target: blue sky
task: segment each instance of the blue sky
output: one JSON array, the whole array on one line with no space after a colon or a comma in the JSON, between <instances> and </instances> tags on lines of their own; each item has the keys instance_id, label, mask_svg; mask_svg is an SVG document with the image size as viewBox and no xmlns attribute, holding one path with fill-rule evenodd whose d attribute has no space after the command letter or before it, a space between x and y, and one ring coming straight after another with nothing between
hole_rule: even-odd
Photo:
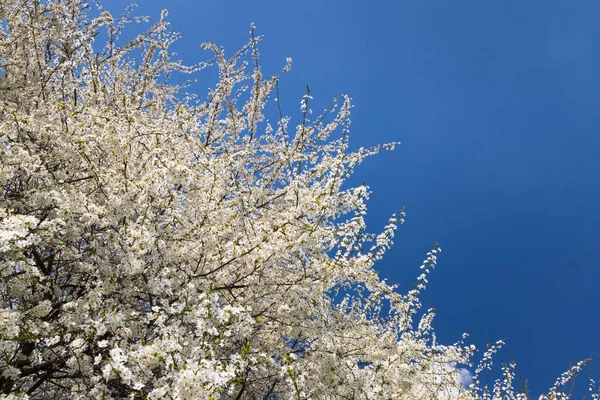
<instances>
[{"instance_id":1,"label":"blue sky","mask_svg":"<svg viewBox=\"0 0 600 400\"><path fill-rule=\"evenodd\" d=\"M372 231L379 231L391 214L406 205L406 223L399 231L394 249L377 269L407 290L413 285L426 252L438 241L444 250L423 299L425 306L437 308L436 329L440 340L451 344L467 331L478 348L484 346L487 333L491 340L507 338L507 345L497 361L509 360L514 351L518 375L529 379L530 388L539 395L572 363L600 351L600 321L596 316L600 298L600 256L598 249L600 218L599 150L600 104L600 4L592 0L446 1L409 0L391 1L314 0L230 1L140 0L138 12L158 18L161 7L169 10L172 27L184 35L175 50L190 64L208 57L198 45L209 39L233 52L247 42L249 23L254 22L265 39L260 46L265 73L277 74L288 56L293 58L293 68L281 84L284 112L299 118L298 104L307 84L311 87L314 111L325 108L336 94L349 93L354 100L351 140L355 147L398 140L403 143L396 151L371 158L357 170L355 183L367 182L373 190L368 219ZM122 0L104 1L107 8L116 12L124 7Z\"/></svg>"}]
</instances>

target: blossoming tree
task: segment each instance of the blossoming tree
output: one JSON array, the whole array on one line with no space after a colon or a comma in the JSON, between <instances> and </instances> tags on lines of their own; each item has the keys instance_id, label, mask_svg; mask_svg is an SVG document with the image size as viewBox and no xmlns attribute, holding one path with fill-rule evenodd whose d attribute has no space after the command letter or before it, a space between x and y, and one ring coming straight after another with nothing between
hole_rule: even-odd
<instances>
[{"instance_id":1,"label":"blossoming tree","mask_svg":"<svg viewBox=\"0 0 600 400\"><path fill-rule=\"evenodd\" d=\"M340 97L320 117L312 117L309 92L302 98L299 123L294 126L277 106L279 76L263 77L253 29L247 46L230 58L211 42L203 46L215 56L210 62L190 68L172 59L168 47L178 36L167 28L166 13L149 30L122 45L119 38L130 14L117 21L98 4L93 10L82 0L1 0L0 5L0 395L10 399L303 399L430 399L527 398L513 389L514 365L504 367L504 378L491 388L463 387L455 365L469 363L474 349L461 341L450 346L437 343L432 327L433 311L420 312L419 295L440 251L437 246L428 253L415 288L404 295L379 278L372 265L383 256L404 213L392 217L383 232L375 236L365 231L367 187L342 187L356 166L366 157L396 144L352 152L348 151L349 97ZM183 85L169 83L172 73L193 73L210 65L219 70L219 82L204 98L185 94ZM545 398L560 398L560 386L581 367L580 363L559 380ZM490 347L476 373L484 371L497 346ZM99 31L108 38L101 49L93 43ZM266 119L268 103L274 119Z\"/></svg>"}]
</instances>

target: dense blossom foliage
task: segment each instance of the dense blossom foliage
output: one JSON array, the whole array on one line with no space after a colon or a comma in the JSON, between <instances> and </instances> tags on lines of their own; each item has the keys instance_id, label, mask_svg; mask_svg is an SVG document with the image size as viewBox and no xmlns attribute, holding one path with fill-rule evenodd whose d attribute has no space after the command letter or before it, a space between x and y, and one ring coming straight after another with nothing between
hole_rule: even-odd
<instances>
[{"instance_id":1,"label":"dense blossom foliage","mask_svg":"<svg viewBox=\"0 0 600 400\"><path fill-rule=\"evenodd\" d=\"M128 42L119 37L125 25L136 18L116 19L99 5L90 7L81 0L4 0L0 1L0 395L8 399L444 399L526 399L513 388L514 364L503 367L504 377L489 389L478 382L497 346L490 346L477 370L473 386L465 389L457 365L470 363L474 348L461 341L452 345L439 344L432 329L433 310L421 311L418 297L439 254L437 246L428 253L414 289L404 295L379 278L373 267L389 247L403 213L393 217L379 236L365 232L367 186L345 188L344 183L362 159L394 144L352 152L348 150L349 97L340 97L321 117L312 117L309 92L301 99L300 122L294 127L277 104L279 76L263 77L253 28L248 45L229 59L215 44L204 44L214 57L207 63L190 68L173 59L168 47L178 36L169 30L165 11L156 25ZM170 83L175 72L192 73L209 66L219 70L219 82L204 98L184 94L184 85ZM561 386L582 366L578 364L543 398L562 398ZM108 38L102 48L93 43L99 33ZM274 121L267 120L266 104L273 108Z\"/></svg>"}]
</instances>

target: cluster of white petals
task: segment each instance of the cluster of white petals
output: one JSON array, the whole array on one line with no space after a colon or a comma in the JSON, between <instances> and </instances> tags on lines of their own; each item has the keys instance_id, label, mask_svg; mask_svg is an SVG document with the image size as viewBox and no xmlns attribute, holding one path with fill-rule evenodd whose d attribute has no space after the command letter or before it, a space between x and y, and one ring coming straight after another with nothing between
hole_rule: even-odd
<instances>
[{"instance_id":1,"label":"cluster of white petals","mask_svg":"<svg viewBox=\"0 0 600 400\"><path fill-rule=\"evenodd\" d=\"M0 396L10 399L524 399L511 385L514 367L507 367L497 388L463 385L456 365L469 364L475 348L460 341L452 345L439 345L432 328L433 310L422 312L419 297L441 250L436 246L427 256L414 289L404 295L380 278L372 267L392 245L393 233L405 214L393 216L381 235L367 233L365 223L367 186L348 188L343 184L363 159L395 144L352 152L347 149L351 100L343 95L319 117L312 117L309 89L301 101L301 121L296 127L282 114L277 97L279 76L265 78L259 65L258 38L252 27L249 44L231 58L211 42L202 46L213 54L211 61L191 68L173 59L169 47L179 36L168 28L165 11L155 25L128 41L120 37L127 23L146 21L129 15L117 19L97 4L93 8L81 0L1 0L0 5L0 345ZM206 97L187 95L183 85L169 83L173 73L193 73L210 66L219 70L219 81ZM569 371L544 399L561 398L560 389L576 370ZM99 33L108 39L100 46L93 41ZM492 353L486 353L480 372L486 368Z\"/></svg>"}]
</instances>

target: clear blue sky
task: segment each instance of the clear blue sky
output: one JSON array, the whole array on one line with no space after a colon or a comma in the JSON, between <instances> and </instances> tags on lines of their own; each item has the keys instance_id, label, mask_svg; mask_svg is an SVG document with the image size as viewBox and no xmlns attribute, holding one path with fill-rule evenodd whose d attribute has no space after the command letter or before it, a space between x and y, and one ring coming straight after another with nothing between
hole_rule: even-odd
<instances>
[{"instance_id":1,"label":"clear blue sky","mask_svg":"<svg viewBox=\"0 0 600 400\"><path fill-rule=\"evenodd\" d=\"M284 112L298 118L298 104L308 83L315 99L313 110L321 110L339 93L349 93L355 101L351 141L355 147L397 140L403 143L397 150L369 160L357 170L356 183L366 180L373 190L369 218L371 231L379 231L391 213L407 206L406 224L399 230L395 247L378 269L408 290L412 286L424 255L437 240L444 251L424 298L425 307L436 307L438 339L451 344L465 331L480 348L485 344L486 332L492 340L507 338L507 347L498 360L509 360L513 351L518 365L517 376L528 378L535 393L547 388L571 363L600 352L600 324L597 307L600 303L600 255L598 249L600 218L600 135L600 3L591 0L435 1L420 0L384 1L316 0L229 1L140 0L139 13L158 17L161 8L168 8L173 28L185 36L175 49L190 63L208 58L197 45L209 39L233 52L247 41L250 21L266 36L261 46L265 73L277 74L288 56L294 58L293 68L282 84ZM108 0L105 5L112 11L123 9L123 0Z\"/></svg>"}]
</instances>

